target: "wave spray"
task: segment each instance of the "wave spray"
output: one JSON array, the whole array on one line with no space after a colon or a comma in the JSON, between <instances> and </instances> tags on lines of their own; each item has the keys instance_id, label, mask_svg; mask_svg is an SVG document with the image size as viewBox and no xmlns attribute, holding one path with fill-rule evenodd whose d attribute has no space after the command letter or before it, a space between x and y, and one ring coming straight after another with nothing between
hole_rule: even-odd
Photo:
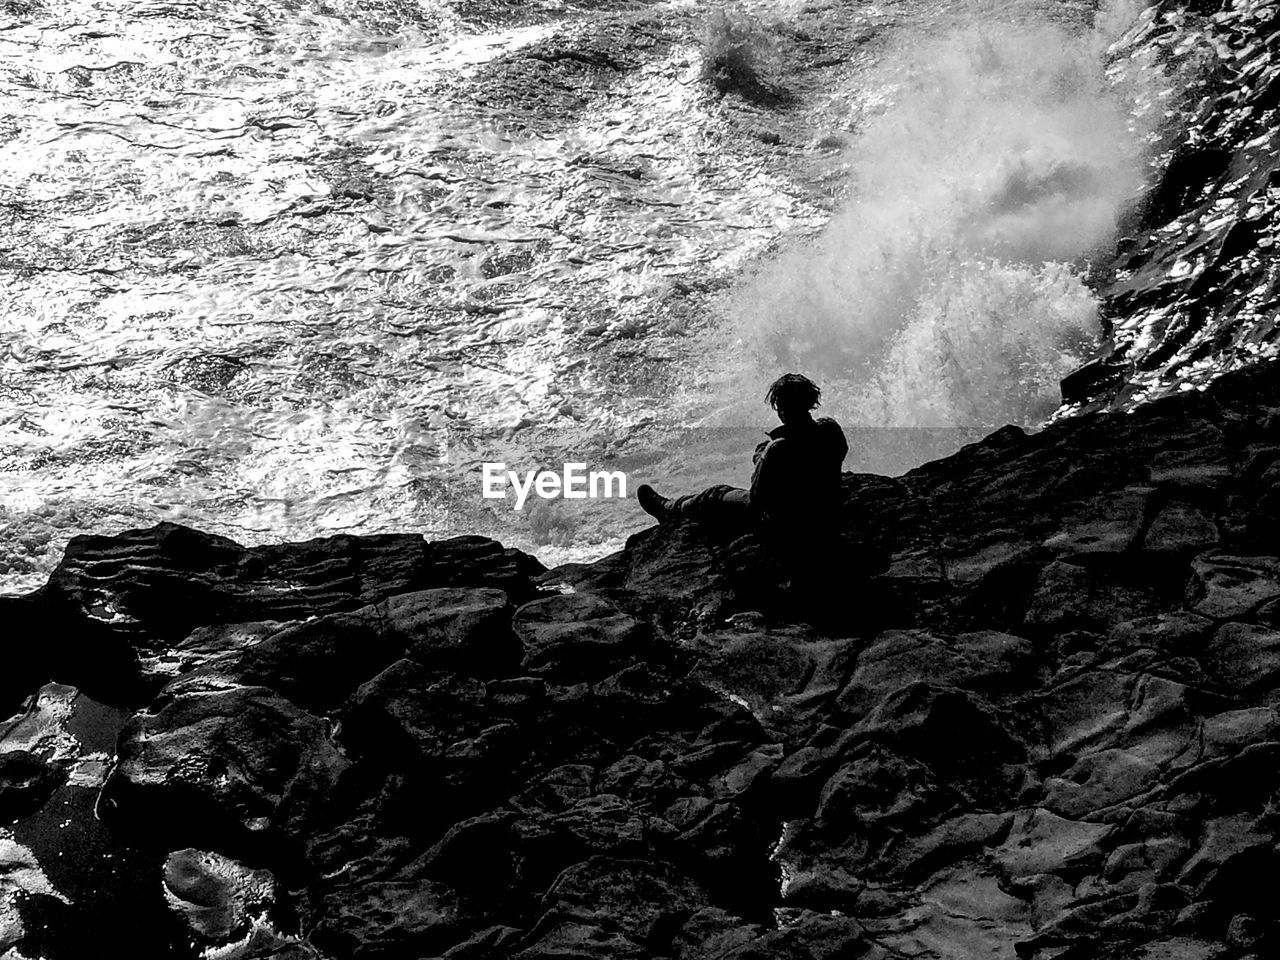
<instances>
[{"instance_id":1,"label":"wave spray","mask_svg":"<svg viewBox=\"0 0 1280 960\"><path fill-rule=\"evenodd\" d=\"M756 272L732 296L727 308L736 321L752 376L738 370L729 382L756 382L776 371L795 368L822 379L827 388L826 409L854 425L942 427L1041 422L1058 404L1058 382L1091 349L1099 330L1096 298L1083 279L1090 258L1108 254L1119 215L1142 184L1142 138L1132 125L1125 98L1108 84L1103 64L1110 26L1128 18L1110 10L1091 31L1044 23L964 25L942 36L921 37L881 58L870 89L886 91L885 106L865 119L847 159L852 178L849 198L818 236L788 249Z\"/></svg>"}]
</instances>

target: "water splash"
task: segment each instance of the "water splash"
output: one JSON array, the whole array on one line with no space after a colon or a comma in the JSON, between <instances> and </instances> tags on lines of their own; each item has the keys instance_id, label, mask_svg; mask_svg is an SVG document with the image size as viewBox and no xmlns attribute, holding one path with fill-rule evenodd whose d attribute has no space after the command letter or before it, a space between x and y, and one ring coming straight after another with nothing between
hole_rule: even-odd
<instances>
[{"instance_id":1,"label":"water splash","mask_svg":"<svg viewBox=\"0 0 1280 960\"><path fill-rule=\"evenodd\" d=\"M740 288L728 306L740 329L747 363L761 369L732 380L757 382L782 369L803 369L828 383L828 407L851 423L894 426L955 426L1040 421L1058 405L1058 380L1081 361L1098 332L1097 302L1083 279L1089 258L1110 250L1119 216L1142 183L1142 144L1123 96L1106 82L1103 59L1108 39L1133 12L1109 6L1090 30L1039 22L963 25L942 36L919 38L881 59L883 66L871 80L858 139L849 154L852 198L816 238L787 250Z\"/></svg>"}]
</instances>

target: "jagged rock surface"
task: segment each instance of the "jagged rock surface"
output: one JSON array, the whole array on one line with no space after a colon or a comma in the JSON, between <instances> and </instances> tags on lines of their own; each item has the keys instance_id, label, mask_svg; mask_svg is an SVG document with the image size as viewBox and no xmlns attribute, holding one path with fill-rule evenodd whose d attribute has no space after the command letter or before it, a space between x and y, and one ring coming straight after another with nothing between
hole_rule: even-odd
<instances>
[{"instance_id":1,"label":"jagged rock surface","mask_svg":"<svg viewBox=\"0 0 1280 960\"><path fill-rule=\"evenodd\" d=\"M604 562L548 570L491 542L340 538L252 551L173 526L79 542L32 608L94 629L103 649L129 652L115 670L144 701L124 728L96 809L119 842L152 853L156 888L208 944L253 922L276 924L276 956L348 958L887 958L1257 958L1274 955L1280 742L1279 369L1268 365L1129 413L1081 418L1030 436L1011 428L897 479L851 474L844 479L851 565L837 571L838 615L810 623L792 585L761 592L760 548L681 526L648 529ZM24 804L41 777L37 759L13 754ZM251 878L252 898L227 878Z\"/></svg>"},{"instance_id":2,"label":"jagged rock surface","mask_svg":"<svg viewBox=\"0 0 1280 960\"><path fill-rule=\"evenodd\" d=\"M1161 0L1148 6L1113 52L1112 77L1122 83L1143 77L1152 98L1146 109L1165 118L1152 133L1165 167L1130 217L1129 232L1111 265L1112 277L1103 289L1111 329L1098 358L1064 382L1065 400L1082 408L1093 406L1127 407L1278 354L1277 279L1273 250L1280 228L1280 207L1275 186L1280 175L1277 89L1280 82L1280 10L1272 0L1238 0L1223 4Z\"/></svg>"}]
</instances>

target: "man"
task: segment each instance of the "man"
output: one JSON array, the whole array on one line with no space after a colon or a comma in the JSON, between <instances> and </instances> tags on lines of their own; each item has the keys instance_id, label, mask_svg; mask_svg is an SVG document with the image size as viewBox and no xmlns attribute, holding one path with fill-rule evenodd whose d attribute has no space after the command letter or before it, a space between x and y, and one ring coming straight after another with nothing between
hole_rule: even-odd
<instances>
[{"instance_id":1,"label":"man","mask_svg":"<svg viewBox=\"0 0 1280 960\"><path fill-rule=\"evenodd\" d=\"M839 423L829 418L814 419L812 411L820 402L821 390L814 382L799 374L789 373L776 380L769 388L765 398L781 420L781 425L768 433L769 439L758 444L753 459L755 464L749 491L722 484L697 493L672 499L661 496L648 484L638 487L636 497L642 508L660 521L688 518L710 525L734 529L757 526L769 542L782 547L805 548L808 544L831 537L839 506L841 466L849 447Z\"/></svg>"}]
</instances>

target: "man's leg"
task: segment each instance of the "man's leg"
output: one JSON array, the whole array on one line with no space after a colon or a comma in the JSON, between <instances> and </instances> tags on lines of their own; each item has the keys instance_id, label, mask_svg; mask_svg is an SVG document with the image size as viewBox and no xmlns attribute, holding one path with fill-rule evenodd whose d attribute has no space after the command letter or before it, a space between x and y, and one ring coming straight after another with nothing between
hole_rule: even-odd
<instances>
[{"instance_id":1,"label":"man's leg","mask_svg":"<svg viewBox=\"0 0 1280 960\"><path fill-rule=\"evenodd\" d=\"M749 494L747 490L720 483L698 493L675 498L667 508L667 518L687 518L703 524L734 527L746 525L750 521Z\"/></svg>"}]
</instances>

